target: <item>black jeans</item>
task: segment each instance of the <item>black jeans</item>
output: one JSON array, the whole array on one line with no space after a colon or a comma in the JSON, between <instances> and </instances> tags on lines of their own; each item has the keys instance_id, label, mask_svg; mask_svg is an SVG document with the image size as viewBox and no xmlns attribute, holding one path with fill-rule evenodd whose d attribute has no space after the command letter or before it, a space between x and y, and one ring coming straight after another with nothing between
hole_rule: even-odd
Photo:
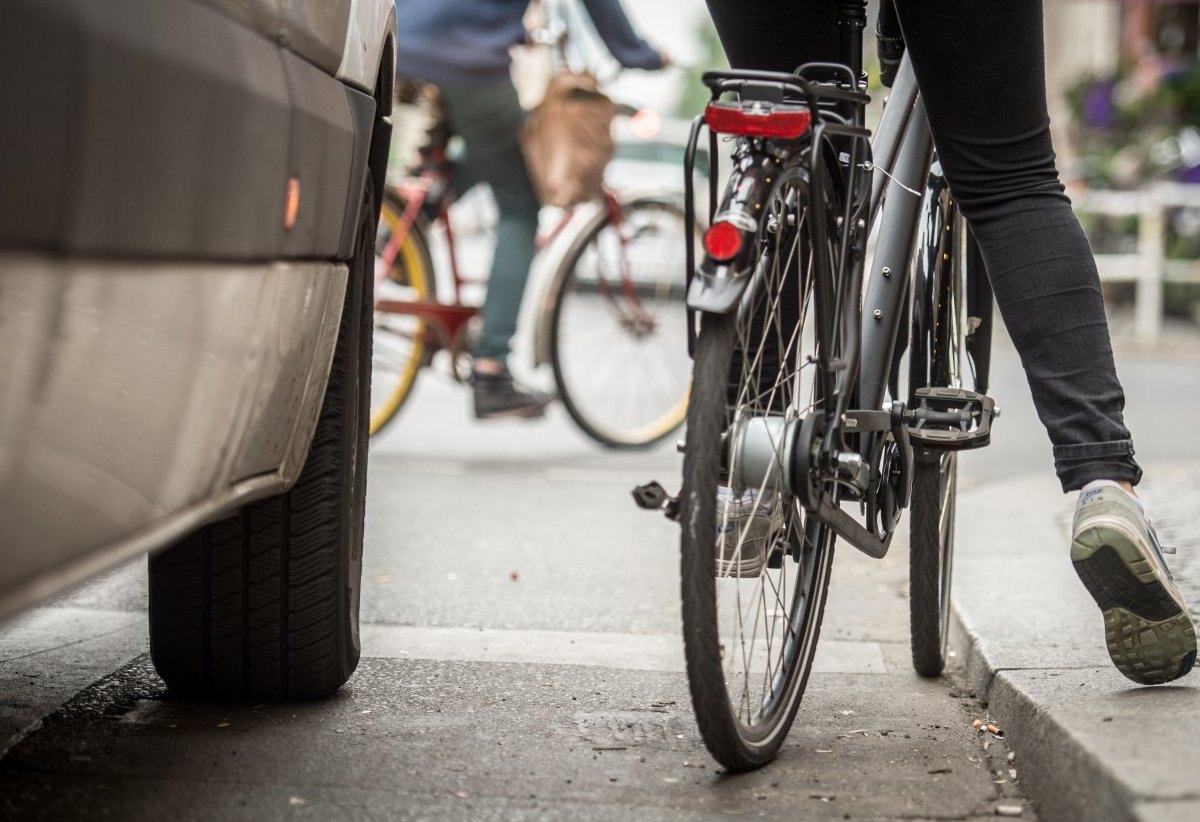
<instances>
[{"instance_id":1,"label":"black jeans","mask_svg":"<svg viewBox=\"0 0 1200 822\"><path fill-rule=\"evenodd\" d=\"M1057 175L1046 102L1041 0L896 0L898 13L945 175L983 254L999 308L1022 361L1038 413L1053 445L1056 469L1065 491L1076 490L1096 478L1138 482L1142 472L1133 458L1132 438L1122 419L1124 396L1115 369L1097 271L1089 246ZM803 62L839 60L835 0L706 0L731 66L788 72Z\"/></svg>"}]
</instances>

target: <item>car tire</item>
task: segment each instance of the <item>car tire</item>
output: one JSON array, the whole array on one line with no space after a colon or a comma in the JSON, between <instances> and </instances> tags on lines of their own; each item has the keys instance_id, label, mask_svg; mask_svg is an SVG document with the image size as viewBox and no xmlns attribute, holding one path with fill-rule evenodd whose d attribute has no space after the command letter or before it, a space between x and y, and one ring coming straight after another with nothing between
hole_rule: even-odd
<instances>
[{"instance_id":1,"label":"car tire","mask_svg":"<svg viewBox=\"0 0 1200 822\"><path fill-rule=\"evenodd\" d=\"M294 487L278 496L244 505L232 516L208 525L149 559L150 654L156 669L171 691L184 696L230 698L311 698L329 695L347 681L359 662L359 608L365 499L372 332L373 246L375 233L372 183L367 178L335 352L319 418L306 462Z\"/></svg>"}]
</instances>

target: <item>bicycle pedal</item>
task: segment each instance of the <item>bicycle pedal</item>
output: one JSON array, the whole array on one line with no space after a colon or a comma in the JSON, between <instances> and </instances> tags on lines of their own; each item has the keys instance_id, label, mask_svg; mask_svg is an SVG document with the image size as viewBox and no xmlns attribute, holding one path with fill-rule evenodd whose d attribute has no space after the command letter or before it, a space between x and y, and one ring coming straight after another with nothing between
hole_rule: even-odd
<instances>
[{"instance_id":1,"label":"bicycle pedal","mask_svg":"<svg viewBox=\"0 0 1200 822\"><path fill-rule=\"evenodd\" d=\"M679 514L679 502L678 497L671 497L658 482L653 480L645 484L635 487L632 492L635 503L642 509L661 512L669 519L677 521Z\"/></svg>"},{"instance_id":2,"label":"bicycle pedal","mask_svg":"<svg viewBox=\"0 0 1200 822\"><path fill-rule=\"evenodd\" d=\"M910 441L914 447L935 450L964 450L984 447L989 444L992 421L1000 414L991 397L969 390L949 387L920 388L915 392L916 406L907 411L905 417Z\"/></svg>"}]
</instances>

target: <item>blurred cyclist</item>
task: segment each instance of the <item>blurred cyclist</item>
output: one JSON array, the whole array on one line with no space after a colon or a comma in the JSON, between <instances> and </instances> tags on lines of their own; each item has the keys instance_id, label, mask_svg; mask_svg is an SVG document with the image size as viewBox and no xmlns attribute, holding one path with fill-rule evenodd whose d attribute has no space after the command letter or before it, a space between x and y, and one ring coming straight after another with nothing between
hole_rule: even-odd
<instances>
[{"instance_id":1,"label":"blurred cyclist","mask_svg":"<svg viewBox=\"0 0 1200 822\"><path fill-rule=\"evenodd\" d=\"M1142 684L1164 683L1187 674L1196 660L1195 626L1162 557L1162 549L1133 487L1142 479L1130 434L1123 421L1124 394L1116 374L1097 269L1086 238L1059 181L1051 139L1045 87L1041 0L895 0L895 7L920 88L942 168L983 255L999 308L1025 369L1036 408L1052 442L1057 473L1065 492L1080 491L1074 523L1071 554L1076 570L1104 614L1108 651L1116 667L1127 677ZM735 68L790 72L802 63L839 60L838 0L706 0L729 60ZM752 499L722 503L739 505L767 531L774 526L774 506Z\"/></svg>"},{"instance_id":2,"label":"blurred cyclist","mask_svg":"<svg viewBox=\"0 0 1200 822\"><path fill-rule=\"evenodd\" d=\"M530 0L397 0L397 75L422 79L440 87L451 129L462 137L466 146L465 172L471 183L489 183L499 211L495 252L482 314L482 334L474 353L474 411L477 418L541 416L552 397L515 384L507 365L523 292L535 251L539 205L525 166L518 138L524 117L510 73L510 49L527 39L523 21ZM582 0L607 49L627 68L657 69L666 64L662 55L637 36L616 0Z\"/></svg>"}]
</instances>

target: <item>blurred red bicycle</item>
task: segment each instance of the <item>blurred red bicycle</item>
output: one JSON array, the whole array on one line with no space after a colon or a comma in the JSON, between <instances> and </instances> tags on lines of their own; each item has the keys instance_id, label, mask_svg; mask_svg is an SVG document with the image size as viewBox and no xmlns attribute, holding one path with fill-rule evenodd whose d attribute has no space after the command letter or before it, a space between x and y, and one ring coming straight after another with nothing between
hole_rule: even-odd
<instances>
[{"instance_id":1,"label":"blurred red bicycle","mask_svg":"<svg viewBox=\"0 0 1200 822\"><path fill-rule=\"evenodd\" d=\"M539 251L552 244L567 246L539 300L534 346L536 363L550 362L559 396L572 419L593 439L610 448L638 448L653 445L678 428L685 418L690 382L690 362L686 353L685 271L686 229L682 203L669 194L623 199L607 188L601 205L584 220L573 210L563 210L539 240ZM449 352L452 376L460 382L469 371L470 326L480 307L465 298L463 287L485 283L487 278L464 275L450 211L457 196L451 185L444 128L434 127L416 171L385 191L376 245L375 347L370 429L374 435L396 416L413 389L418 374L438 350ZM430 241L435 235L444 245L450 291L447 299L441 299ZM696 230L691 242L699 248L700 230Z\"/></svg>"}]
</instances>

